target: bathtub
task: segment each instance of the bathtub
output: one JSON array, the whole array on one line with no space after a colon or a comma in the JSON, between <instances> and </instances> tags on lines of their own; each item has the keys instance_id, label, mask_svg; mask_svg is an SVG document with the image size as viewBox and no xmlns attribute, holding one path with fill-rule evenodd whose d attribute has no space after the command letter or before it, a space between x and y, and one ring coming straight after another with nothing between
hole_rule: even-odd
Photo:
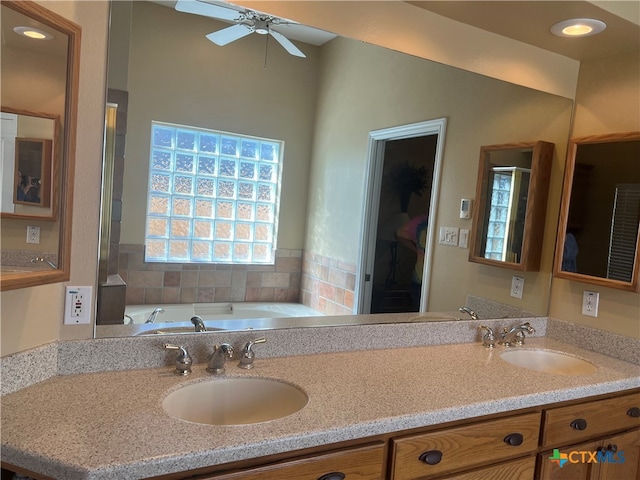
<instances>
[{"instance_id":1,"label":"bathtub","mask_svg":"<svg viewBox=\"0 0 640 480\"><path fill-rule=\"evenodd\" d=\"M135 334L169 334L194 332L195 328L190 320L194 315L201 317L207 329L212 331L221 330L266 329L286 326L291 323L290 319L305 317L319 317L324 315L304 305L292 303L271 303L236 302L232 303L210 303L150 305L130 305L125 308L125 324L137 326ZM145 323L156 307L160 307L165 311L157 314L153 323Z\"/></svg>"}]
</instances>

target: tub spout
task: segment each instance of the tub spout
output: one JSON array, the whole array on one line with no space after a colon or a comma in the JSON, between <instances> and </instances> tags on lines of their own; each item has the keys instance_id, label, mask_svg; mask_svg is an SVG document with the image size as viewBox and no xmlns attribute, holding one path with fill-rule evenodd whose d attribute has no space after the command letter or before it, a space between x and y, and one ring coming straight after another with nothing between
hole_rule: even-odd
<instances>
[{"instance_id":1,"label":"tub spout","mask_svg":"<svg viewBox=\"0 0 640 480\"><path fill-rule=\"evenodd\" d=\"M190 321L194 324L196 333L197 332L206 332L207 330L203 321L201 317L197 315L191 318Z\"/></svg>"},{"instance_id":2,"label":"tub spout","mask_svg":"<svg viewBox=\"0 0 640 480\"><path fill-rule=\"evenodd\" d=\"M158 308L155 308L148 318L145 323L154 323L158 314L160 313L164 313L165 310L161 307L156 307Z\"/></svg>"}]
</instances>

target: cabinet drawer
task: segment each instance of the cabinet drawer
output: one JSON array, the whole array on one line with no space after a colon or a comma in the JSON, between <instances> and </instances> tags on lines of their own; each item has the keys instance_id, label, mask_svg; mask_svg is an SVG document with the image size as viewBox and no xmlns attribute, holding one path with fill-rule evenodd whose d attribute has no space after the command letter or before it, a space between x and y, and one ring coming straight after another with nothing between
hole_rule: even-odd
<instances>
[{"instance_id":1,"label":"cabinet drawer","mask_svg":"<svg viewBox=\"0 0 640 480\"><path fill-rule=\"evenodd\" d=\"M408 480L428 477L446 472L507 459L535 451L538 446L541 413L531 413L522 415L483 422L400 438L392 439L392 467L394 480Z\"/></svg>"},{"instance_id":2,"label":"cabinet drawer","mask_svg":"<svg viewBox=\"0 0 640 480\"><path fill-rule=\"evenodd\" d=\"M632 394L613 398L546 410L544 417L542 445L556 447L586 440L604 434L640 426L640 418L635 411L631 410L640 408L640 394Z\"/></svg>"},{"instance_id":3,"label":"cabinet drawer","mask_svg":"<svg viewBox=\"0 0 640 480\"><path fill-rule=\"evenodd\" d=\"M352 449L291 460L237 472L212 476L202 477L201 480L318 480L325 478L331 480L341 478L345 480L379 480L383 478L382 471L384 444L380 443ZM338 474L332 477L328 474L332 473Z\"/></svg>"},{"instance_id":4,"label":"cabinet drawer","mask_svg":"<svg viewBox=\"0 0 640 480\"><path fill-rule=\"evenodd\" d=\"M446 477L446 480L530 480L534 478L536 461L535 457L527 457L521 459L509 461L498 465L475 469L467 472Z\"/></svg>"}]
</instances>

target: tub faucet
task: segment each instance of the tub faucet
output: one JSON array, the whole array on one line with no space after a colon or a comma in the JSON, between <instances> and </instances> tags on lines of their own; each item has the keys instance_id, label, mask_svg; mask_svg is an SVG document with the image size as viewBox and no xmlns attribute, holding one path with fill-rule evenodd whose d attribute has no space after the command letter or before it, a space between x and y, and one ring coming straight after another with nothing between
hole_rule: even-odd
<instances>
[{"instance_id":1,"label":"tub faucet","mask_svg":"<svg viewBox=\"0 0 640 480\"><path fill-rule=\"evenodd\" d=\"M59 268L54 264L54 263L40 256L37 256L31 259L31 263L45 263L54 270Z\"/></svg>"},{"instance_id":2,"label":"tub faucet","mask_svg":"<svg viewBox=\"0 0 640 480\"><path fill-rule=\"evenodd\" d=\"M477 314L471 309L469 307L463 306L464 307L460 307L459 310L462 313L466 313L474 320L478 320L479 318Z\"/></svg>"},{"instance_id":3,"label":"tub faucet","mask_svg":"<svg viewBox=\"0 0 640 480\"><path fill-rule=\"evenodd\" d=\"M155 308L148 318L145 323L154 323L158 314L160 313L164 313L165 311L162 307L159 307Z\"/></svg>"},{"instance_id":4,"label":"tub faucet","mask_svg":"<svg viewBox=\"0 0 640 480\"><path fill-rule=\"evenodd\" d=\"M197 332L207 332L206 327L201 317L197 315L191 318L190 321L194 324L196 333Z\"/></svg>"},{"instance_id":5,"label":"tub faucet","mask_svg":"<svg viewBox=\"0 0 640 480\"><path fill-rule=\"evenodd\" d=\"M507 347L515 345L520 346L524 344L525 332L531 334L535 333L535 329L531 326L529 322L527 322L521 325L515 326L510 329L505 328L501 335L501 339L499 343Z\"/></svg>"},{"instance_id":6,"label":"tub faucet","mask_svg":"<svg viewBox=\"0 0 640 480\"><path fill-rule=\"evenodd\" d=\"M214 346L214 350L208 360L208 366L206 370L211 373L216 374L223 374L225 371L225 363L227 358L232 358L234 352L232 346L226 343L222 343L224 344Z\"/></svg>"}]
</instances>

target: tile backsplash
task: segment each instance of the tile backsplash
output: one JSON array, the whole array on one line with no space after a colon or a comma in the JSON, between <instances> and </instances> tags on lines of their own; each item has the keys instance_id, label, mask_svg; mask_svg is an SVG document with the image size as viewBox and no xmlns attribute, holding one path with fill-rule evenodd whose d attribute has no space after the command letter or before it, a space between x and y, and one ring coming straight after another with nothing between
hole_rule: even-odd
<instances>
[{"instance_id":1,"label":"tile backsplash","mask_svg":"<svg viewBox=\"0 0 640 480\"><path fill-rule=\"evenodd\" d=\"M221 302L298 302L300 293L302 254L302 250L292 249L277 249L275 265L238 265L145 263L144 258L144 245L120 244L118 273L126 283L126 304L216 303Z\"/></svg>"}]
</instances>

